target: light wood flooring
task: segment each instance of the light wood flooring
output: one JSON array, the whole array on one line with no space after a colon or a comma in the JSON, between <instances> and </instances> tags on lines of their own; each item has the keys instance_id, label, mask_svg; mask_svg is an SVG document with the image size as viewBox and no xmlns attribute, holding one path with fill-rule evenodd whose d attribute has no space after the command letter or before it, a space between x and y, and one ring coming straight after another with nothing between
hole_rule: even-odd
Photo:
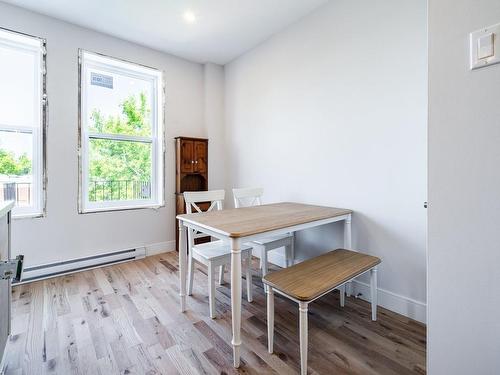
<instances>
[{"instance_id":1,"label":"light wood flooring","mask_svg":"<svg viewBox=\"0 0 500 375\"><path fill-rule=\"evenodd\" d=\"M275 304L275 354L267 354L265 297L260 279L254 275L254 303L242 299L242 367L238 370L232 369L230 287L226 284L217 288L217 320L208 318L207 278L205 269L199 265L196 270L193 296L188 298L188 311L183 314L179 312L178 293L178 264L177 253L173 252L150 257L139 261L125 263L17 286L13 289L13 309L12 336L8 344L5 365L6 374L234 374L294 374L299 372L298 317L296 304L277 296ZM425 374L426 329L424 325L380 308L377 322L370 322L370 305L359 299L347 298L345 308L339 308L338 293L331 293L310 305L309 324L309 374Z\"/></svg>"}]
</instances>

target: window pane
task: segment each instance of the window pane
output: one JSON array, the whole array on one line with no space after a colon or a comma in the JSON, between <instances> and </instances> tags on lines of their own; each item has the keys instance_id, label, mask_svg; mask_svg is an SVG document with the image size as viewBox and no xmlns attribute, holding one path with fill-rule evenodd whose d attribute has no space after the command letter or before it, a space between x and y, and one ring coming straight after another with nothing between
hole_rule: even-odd
<instances>
[{"instance_id":1,"label":"window pane","mask_svg":"<svg viewBox=\"0 0 500 375\"><path fill-rule=\"evenodd\" d=\"M152 162L152 148L150 143L111 140L105 139L89 139L89 167L88 198L89 202L110 201L139 200L150 200L152 195L151 192L152 184L151 180Z\"/></svg>"},{"instance_id":2,"label":"window pane","mask_svg":"<svg viewBox=\"0 0 500 375\"><path fill-rule=\"evenodd\" d=\"M137 78L121 73L113 73L89 67L86 72L86 103L88 127L90 132L143 136L151 136L153 92L153 85L152 81Z\"/></svg>"},{"instance_id":3,"label":"window pane","mask_svg":"<svg viewBox=\"0 0 500 375\"><path fill-rule=\"evenodd\" d=\"M38 54L24 49L7 47L0 42L0 119L0 124L11 126L39 126L39 115L40 101L38 93L38 61L37 63Z\"/></svg>"},{"instance_id":4,"label":"window pane","mask_svg":"<svg viewBox=\"0 0 500 375\"><path fill-rule=\"evenodd\" d=\"M10 200L14 200L17 207L28 207L33 205L33 176L32 153L33 143L32 134L28 133L24 133L0 131L0 201Z\"/></svg>"},{"instance_id":5,"label":"window pane","mask_svg":"<svg viewBox=\"0 0 500 375\"><path fill-rule=\"evenodd\" d=\"M163 180L163 144L159 143L158 136L162 134L163 116L157 103L162 103L162 94L159 89L162 85L162 74L158 70L133 63L80 50L81 86L80 95L81 133L82 149L80 155L83 193L80 202L80 213L88 212L149 206L154 207L163 202L162 185L157 182Z\"/></svg>"}]
</instances>

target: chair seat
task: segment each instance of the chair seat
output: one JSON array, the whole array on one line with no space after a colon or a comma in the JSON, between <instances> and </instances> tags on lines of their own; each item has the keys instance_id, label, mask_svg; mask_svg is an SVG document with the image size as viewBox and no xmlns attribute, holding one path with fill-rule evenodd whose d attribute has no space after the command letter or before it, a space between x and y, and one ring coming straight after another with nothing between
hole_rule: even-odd
<instances>
[{"instance_id":1,"label":"chair seat","mask_svg":"<svg viewBox=\"0 0 500 375\"><path fill-rule=\"evenodd\" d=\"M197 258L200 257L207 261L219 260L226 257L230 260L231 251L231 247L229 243L225 243L222 241L214 241L192 246L193 254L197 254ZM248 252L252 250L251 246L247 246L243 245L241 249L242 253Z\"/></svg>"},{"instance_id":2,"label":"chair seat","mask_svg":"<svg viewBox=\"0 0 500 375\"><path fill-rule=\"evenodd\" d=\"M268 274L263 278L263 282L268 285L295 299L302 301L311 301L325 293L339 286L374 267L382 261L379 258L358 252L342 249L337 249L282 270Z\"/></svg>"},{"instance_id":3,"label":"chair seat","mask_svg":"<svg viewBox=\"0 0 500 375\"><path fill-rule=\"evenodd\" d=\"M251 242L261 245L265 245L274 242L289 239L291 240L293 238L293 234L289 233L290 234L278 235L267 237L263 239Z\"/></svg>"}]
</instances>

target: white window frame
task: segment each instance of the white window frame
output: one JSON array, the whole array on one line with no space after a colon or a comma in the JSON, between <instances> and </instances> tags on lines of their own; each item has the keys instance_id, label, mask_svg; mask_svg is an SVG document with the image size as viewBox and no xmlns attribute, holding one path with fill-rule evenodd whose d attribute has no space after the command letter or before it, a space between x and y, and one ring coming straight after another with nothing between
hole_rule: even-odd
<instances>
[{"instance_id":1,"label":"white window frame","mask_svg":"<svg viewBox=\"0 0 500 375\"><path fill-rule=\"evenodd\" d=\"M79 172L79 213L87 213L146 208L158 208L164 206L164 157L165 153L164 130L164 98L163 75L162 71L139 64L80 49L79 50ZM102 71L122 74L130 77L144 79L152 82L154 95L151 111L152 115L151 132L151 137L116 134L107 134L90 132L88 121L89 115L86 103L86 85L87 69L97 68ZM117 141L127 141L148 143L152 145L151 199L145 200L112 200L93 202L89 200L89 139L105 139Z\"/></svg>"},{"instance_id":2,"label":"white window frame","mask_svg":"<svg viewBox=\"0 0 500 375\"><path fill-rule=\"evenodd\" d=\"M35 73L38 97L34 101L38 107L35 109L37 113L33 124L25 124L21 125L7 124L0 123L0 130L32 135L32 186L30 199L33 204L29 207L14 207L12 213L13 218L24 218L43 217L46 213L46 187L47 183L46 172L46 132L47 122L48 100L46 90L46 39L29 35L0 27L0 41L4 47L6 46L18 50L23 50L38 55L37 64L35 67Z\"/></svg>"}]
</instances>

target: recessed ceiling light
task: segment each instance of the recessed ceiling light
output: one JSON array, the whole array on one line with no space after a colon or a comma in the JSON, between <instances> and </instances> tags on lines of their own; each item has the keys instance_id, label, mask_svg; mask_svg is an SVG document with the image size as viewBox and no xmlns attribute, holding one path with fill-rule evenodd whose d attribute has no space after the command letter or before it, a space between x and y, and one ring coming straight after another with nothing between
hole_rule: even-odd
<instances>
[{"instance_id":1,"label":"recessed ceiling light","mask_svg":"<svg viewBox=\"0 0 500 375\"><path fill-rule=\"evenodd\" d=\"M194 12L190 10L187 10L183 15L183 17L186 23L191 24L195 23L197 19L197 18Z\"/></svg>"}]
</instances>

